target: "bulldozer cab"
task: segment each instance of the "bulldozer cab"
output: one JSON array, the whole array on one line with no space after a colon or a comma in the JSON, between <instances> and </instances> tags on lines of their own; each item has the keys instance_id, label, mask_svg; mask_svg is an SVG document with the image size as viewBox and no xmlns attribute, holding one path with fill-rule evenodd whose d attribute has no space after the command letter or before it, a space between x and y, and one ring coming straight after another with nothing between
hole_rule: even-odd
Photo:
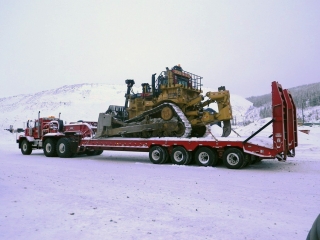
<instances>
[{"instance_id":1,"label":"bulldozer cab","mask_svg":"<svg viewBox=\"0 0 320 240\"><path fill-rule=\"evenodd\" d=\"M179 65L175 65L171 70L168 68L160 73L157 79L153 78L154 94L152 94L156 97L159 96L162 91L162 88L165 88L179 86L183 88L191 89L199 91L201 91L201 87L202 85L201 83L202 77L183 70L181 66Z\"/></svg>"}]
</instances>

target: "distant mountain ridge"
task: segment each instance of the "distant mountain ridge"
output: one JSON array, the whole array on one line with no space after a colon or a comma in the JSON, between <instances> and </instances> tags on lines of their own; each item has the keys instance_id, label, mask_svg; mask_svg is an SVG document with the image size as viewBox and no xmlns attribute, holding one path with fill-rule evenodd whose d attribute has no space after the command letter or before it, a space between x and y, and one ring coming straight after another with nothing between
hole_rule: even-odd
<instances>
[{"instance_id":1,"label":"distant mountain ridge","mask_svg":"<svg viewBox=\"0 0 320 240\"><path fill-rule=\"evenodd\" d=\"M297 110L297 115L298 121L303 122L309 122L320 123L320 82L316 83L308 84L288 89L293 97ZM259 96L253 96L245 99L251 102L256 109L255 110L259 109L259 118L271 117L271 93Z\"/></svg>"}]
</instances>

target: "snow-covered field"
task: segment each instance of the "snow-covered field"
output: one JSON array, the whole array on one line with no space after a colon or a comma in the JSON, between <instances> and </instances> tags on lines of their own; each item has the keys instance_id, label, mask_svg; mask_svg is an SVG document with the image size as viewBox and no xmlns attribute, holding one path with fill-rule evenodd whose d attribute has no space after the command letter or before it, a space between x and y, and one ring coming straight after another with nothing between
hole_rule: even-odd
<instances>
[{"instance_id":1,"label":"snow-covered field","mask_svg":"<svg viewBox=\"0 0 320 240\"><path fill-rule=\"evenodd\" d=\"M180 166L168 164L162 165L150 164L147 153L138 153L105 151L101 156L79 156L70 159L46 158L39 149L28 156L23 156L15 143L15 134L0 130L0 239L269 239L305 239L313 222L320 211L320 127L309 127L310 135L299 132L299 143L295 158L289 158L285 163L274 160L266 160L239 170L231 170L221 166L216 167ZM235 130L241 135L250 133L265 121L261 121Z\"/></svg>"},{"instance_id":2,"label":"snow-covered field","mask_svg":"<svg viewBox=\"0 0 320 240\"><path fill-rule=\"evenodd\" d=\"M33 95L20 95L0 99L0 109L3 113L0 118L0 239L168 239L305 239L314 220L320 212L320 127L304 127L311 131L309 135L299 132L298 136L299 142L295 158L289 158L285 163L274 160L266 160L239 170L231 170L221 166L216 167L180 166L170 164L160 165L150 164L147 153L141 153L106 151L100 156L79 156L70 159L46 158L41 150L35 151L29 156L22 155L15 141L15 135L3 130L11 125L15 128L24 126L27 120L36 118L40 109L42 116L56 115L61 112L63 121L91 120L96 121L99 113L105 111L110 104L123 105L125 86L98 84L79 84L41 92ZM239 124L252 104L240 96L231 96L233 114ZM235 126L235 131L243 137L250 135L271 119L260 119L245 127ZM257 136L269 136L272 131L271 125ZM221 133L221 129L214 125L211 129L213 134L218 137ZM230 137L238 137L233 131Z\"/></svg>"}]
</instances>

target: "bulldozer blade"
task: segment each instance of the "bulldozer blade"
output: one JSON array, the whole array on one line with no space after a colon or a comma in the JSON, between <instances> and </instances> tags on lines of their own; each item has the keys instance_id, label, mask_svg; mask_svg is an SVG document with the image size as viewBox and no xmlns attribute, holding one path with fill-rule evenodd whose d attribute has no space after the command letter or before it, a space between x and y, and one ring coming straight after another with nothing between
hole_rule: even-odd
<instances>
[{"instance_id":1,"label":"bulldozer blade","mask_svg":"<svg viewBox=\"0 0 320 240\"><path fill-rule=\"evenodd\" d=\"M230 135L232 128L231 129L231 124L230 120L227 120L223 121L223 132L222 137L228 137Z\"/></svg>"}]
</instances>

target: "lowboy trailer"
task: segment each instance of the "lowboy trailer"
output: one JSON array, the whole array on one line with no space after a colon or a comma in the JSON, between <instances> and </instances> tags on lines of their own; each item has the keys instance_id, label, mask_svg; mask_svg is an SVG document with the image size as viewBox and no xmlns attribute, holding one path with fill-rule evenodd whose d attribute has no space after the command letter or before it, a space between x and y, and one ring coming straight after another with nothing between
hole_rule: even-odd
<instances>
[{"instance_id":1,"label":"lowboy trailer","mask_svg":"<svg viewBox=\"0 0 320 240\"><path fill-rule=\"evenodd\" d=\"M100 137L95 138L95 134L99 125L95 123L79 122L64 125L64 129L59 132L48 133L43 135L41 139L41 146L35 146L32 142L28 142L27 137L21 136L17 141L23 154L30 154L33 148L43 148L46 156L72 157L76 154L83 153L90 155L96 155L101 154L104 150L146 152L149 152L149 158L152 163L157 164L163 164L171 160L172 164L185 165L189 164L194 160L199 166L216 166L221 159L227 168L236 169L240 169L251 163L265 159L277 159L280 161L286 161L287 157L295 157L295 149L298 145L297 131L296 108L292 97L289 91L283 88L277 81L271 83L272 89L272 119L249 137L217 137L209 135L205 137L195 138L162 137L154 138ZM255 136L260 132L272 123L273 134L268 137ZM49 153L53 148L54 152Z\"/></svg>"}]
</instances>

